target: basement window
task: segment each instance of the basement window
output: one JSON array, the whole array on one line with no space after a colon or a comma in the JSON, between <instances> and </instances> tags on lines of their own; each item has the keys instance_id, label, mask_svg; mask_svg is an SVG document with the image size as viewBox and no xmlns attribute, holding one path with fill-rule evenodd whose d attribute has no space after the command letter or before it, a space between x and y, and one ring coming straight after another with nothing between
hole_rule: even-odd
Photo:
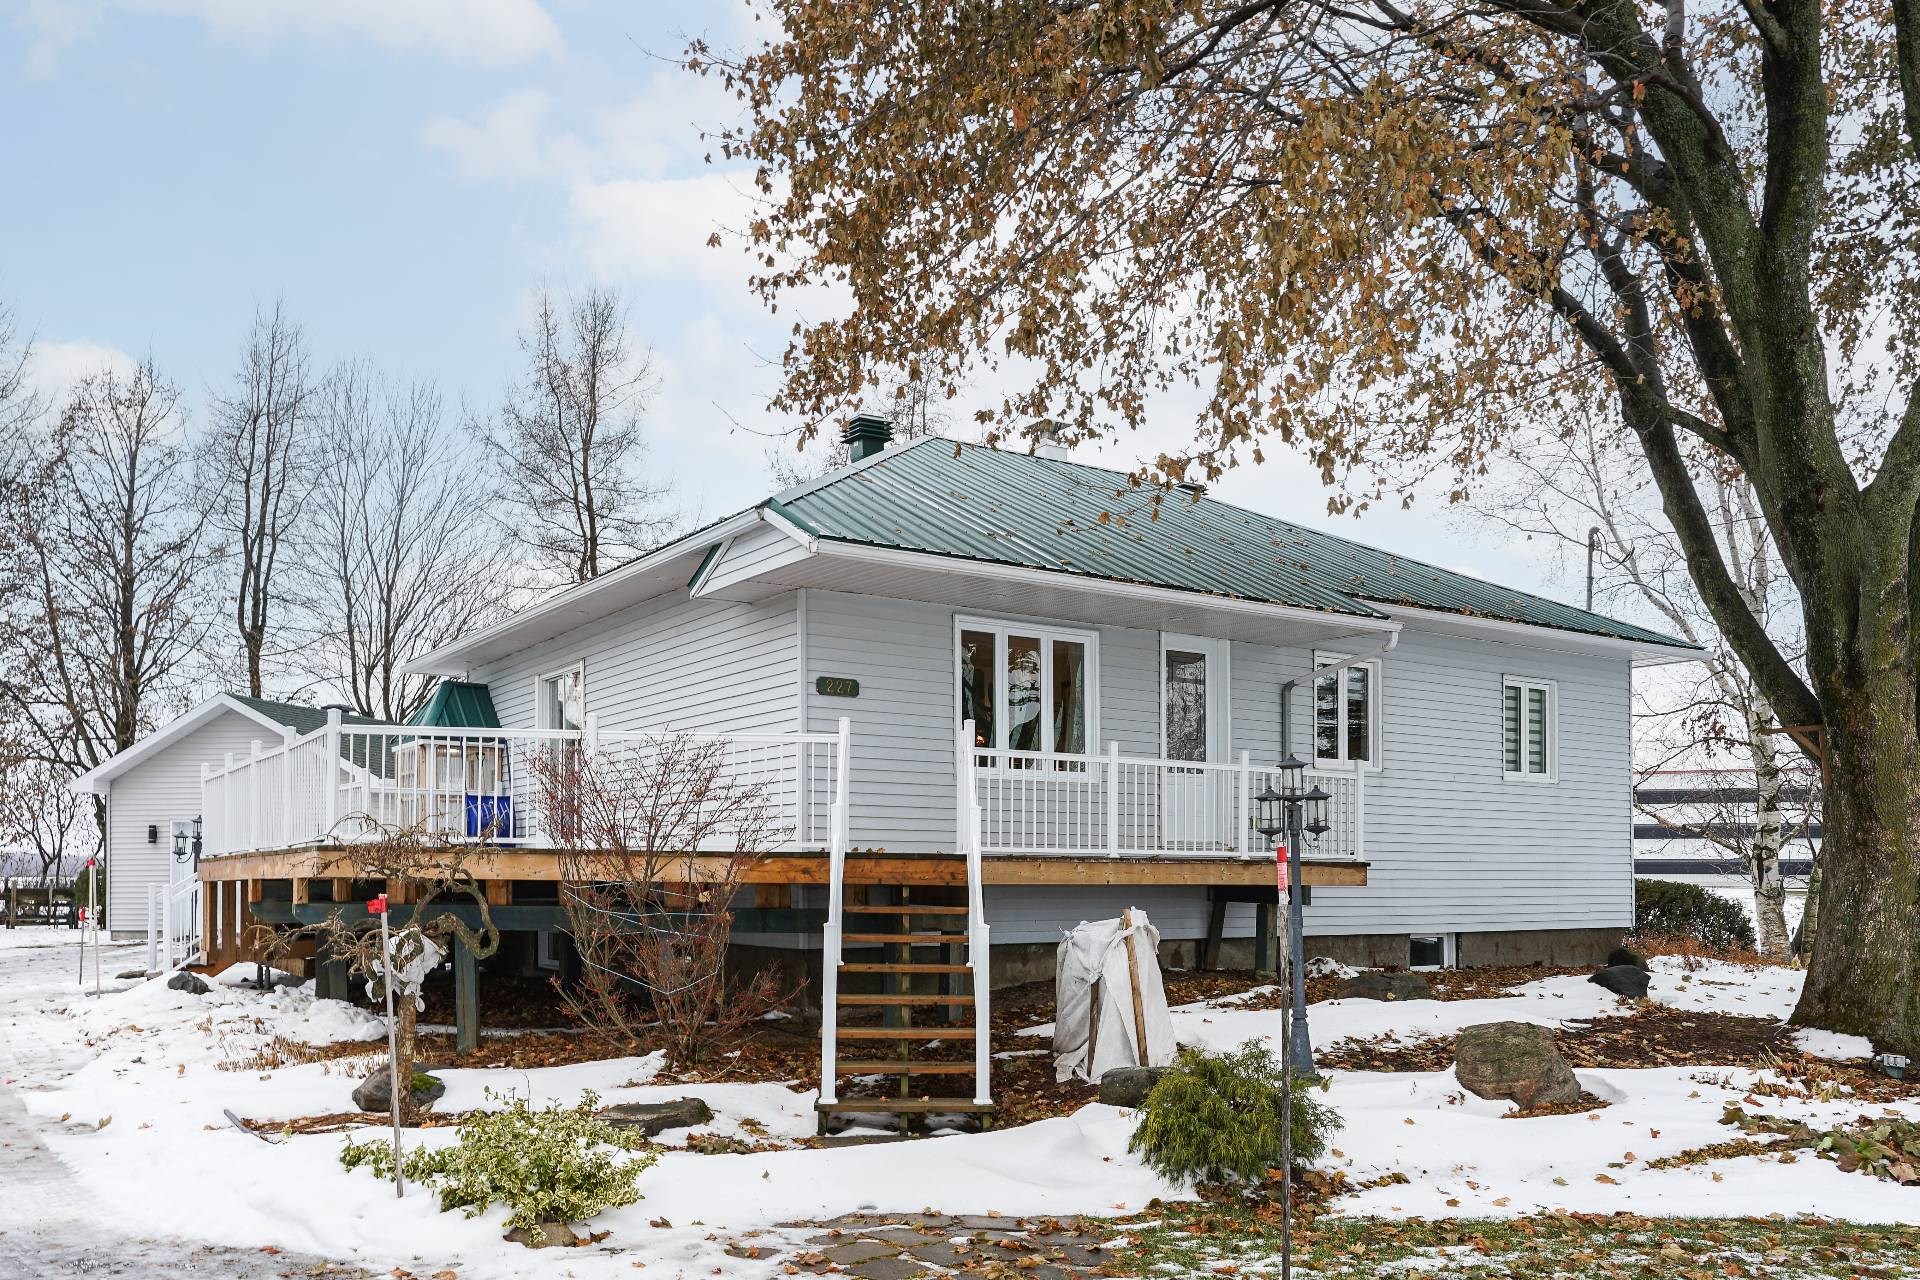
<instances>
[{"instance_id":1,"label":"basement window","mask_svg":"<svg viewBox=\"0 0 1920 1280\"><path fill-rule=\"evenodd\" d=\"M1449 934L1436 935L1410 935L1408 939L1408 968L1414 970L1436 970L1454 967L1456 962L1454 936Z\"/></svg>"},{"instance_id":2,"label":"basement window","mask_svg":"<svg viewBox=\"0 0 1920 1280\"><path fill-rule=\"evenodd\" d=\"M540 969L557 970L560 966L560 960L556 932L552 930L541 930L536 933L536 964Z\"/></svg>"}]
</instances>

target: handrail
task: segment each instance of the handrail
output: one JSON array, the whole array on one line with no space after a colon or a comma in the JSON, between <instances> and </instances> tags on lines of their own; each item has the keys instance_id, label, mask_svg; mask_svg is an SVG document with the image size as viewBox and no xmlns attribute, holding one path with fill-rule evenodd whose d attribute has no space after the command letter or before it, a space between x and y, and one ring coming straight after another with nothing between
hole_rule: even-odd
<instances>
[{"instance_id":1,"label":"handrail","mask_svg":"<svg viewBox=\"0 0 1920 1280\"><path fill-rule=\"evenodd\" d=\"M836 745L836 760L828 855L828 904L822 939L822 1000L820 1102L832 1105L837 1099L837 1062L838 972L842 959L844 876L849 834L848 806L850 749L850 717L840 717L831 739Z\"/></svg>"},{"instance_id":2,"label":"handrail","mask_svg":"<svg viewBox=\"0 0 1920 1280\"><path fill-rule=\"evenodd\" d=\"M984 1106L991 1103L991 1057L990 960L989 929L985 919L982 856L983 817L978 791L978 771L968 753L975 751L975 722L969 718L961 723L956 738L956 770L959 781L959 844L965 860L969 894L968 965L972 972L975 1026L975 1102Z\"/></svg>"}]
</instances>

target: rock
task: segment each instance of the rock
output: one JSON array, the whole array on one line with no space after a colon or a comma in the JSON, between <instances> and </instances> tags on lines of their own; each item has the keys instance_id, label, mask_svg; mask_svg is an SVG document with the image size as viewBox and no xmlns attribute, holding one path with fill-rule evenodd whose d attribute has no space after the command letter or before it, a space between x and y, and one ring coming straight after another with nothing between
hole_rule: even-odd
<instances>
[{"instance_id":1,"label":"rock","mask_svg":"<svg viewBox=\"0 0 1920 1280\"><path fill-rule=\"evenodd\" d=\"M1102 1104L1136 1109L1143 1104L1147 1095L1170 1068L1164 1067L1121 1066L1110 1069L1103 1074L1099 1083L1098 1099Z\"/></svg>"},{"instance_id":2,"label":"rock","mask_svg":"<svg viewBox=\"0 0 1920 1280\"><path fill-rule=\"evenodd\" d=\"M132 969L120 972L115 975L116 980L122 980L143 979L148 976L146 969Z\"/></svg>"},{"instance_id":3,"label":"rock","mask_svg":"<svg viewBox=\"0 0 1920 1280\"><path fill-rule=\"evenodd\" d=\"M1337 990L1337 998L1384 1000L1415 1000L1432 998L1431 986L1425 975L1409 972L1366 971L1344 980Z\"/></svg>"},{"instance_id":4,"label":"rock","mask_svg":"<svg viewBox=\"0 0 1920 1280\"><path fill-rule=\"evenodd\" d=\"M1631 964L1621 964L1607 967L1592 975L1588 980L1618 995L1638 999L1646 998L1649 989L1650 976L1646 970Z\"/></svg>"},{"instance_id":5,"label":"rock","mask_svg":"<svg viewBox=\"0 0 1920 1280\"><path fill-rule=\"evenodd\" d=\"M657 1103L635 1103L619 1104L605 1108L597 1113L597 1117L617 1127L639 1129L650 1138L670 1129L685 1128L709 1123L715 1118L709 1106L699 1098L688 1097Z\"/></svg>"},{"instance_id":6,"label":"rock","mask_svg":"<svg viewBox=\"0 0 1920 1280\"><path fill-rule=\"evenodd\" d=\"M1632 966L1650 972L1649 962L1643 954L1628 946L1622 945L1613 949L1606 958L1605 967Z\"/></svg>"},{"instance_id":7,"label":"rock","mask_svg":"<svg viewBox=\"0 0 1920 1280\"><path fill-rule=\"evenodd\" d=\"M361 1111L385 1113L391 1109L390 1074L388 1068L383 1066L374 1070L352 1091L352 1101ZM445 1094L445 1084L437 1078L416 1067L413 1075L410 1096L415 1109L426 1109Z\"/></svg>"},{"instance_id":8,"label":"rock","mask_svg":"<svg viewBox=\"0 0 1920 1280\"><path fill-rule=\"evenodd\" d=\"M561 1222L540 1223L532 1228L515 1228L507 1233L504 1238L511 1242L519 1243L531 1248L558 1247L575 1247L589 1243L588 1239L577 1235L569 1224Z\"/></svg>"},{"instance_id":9,"label":"rock","mask_svg":"<svg viewBox=\"0 0 1920 1280\"><path fill-rule=\"evenodd\" d=\"M210 993L210 986L198 976L185 970L181 970L173 975L166 984L169 989L197 996L204 996Z\"/></svg>"},{"instance_id":10,"label":"rock","mask_svg":"<svg viewBox=\"0 0 1920 1280\"><path fill-rule=\"evenodd\" d=\"M1470 1026L1461 1031L1456 1043L1456 1074L1462 1086L1481 1098L1512 1100L1523 1109L1578 1101L1582 1092L1573 1072L1557 1048L1551 1029L1525 1022L1500 1022Z\"/></svg>"}]
</instances>

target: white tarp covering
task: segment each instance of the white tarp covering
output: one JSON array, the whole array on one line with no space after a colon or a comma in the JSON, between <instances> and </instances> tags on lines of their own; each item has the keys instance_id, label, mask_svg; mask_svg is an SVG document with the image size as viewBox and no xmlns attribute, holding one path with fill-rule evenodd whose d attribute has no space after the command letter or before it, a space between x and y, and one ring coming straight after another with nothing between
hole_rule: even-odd
<instances>
[{"instance_id":1,"label":"white tarp covering","mask_svg":"<svg viewBox=\"0 0 1920 1280\"><path fill-rule=\"evenodd\" d=\"M1058 949L1056 971L1056 1020L1054 1038L1057 1081L1075 1078L1096 1082L1106 1070L1121 1066L1168 1065L1177 1053L1157 956L1159 936L1144 912L1132 908L1120 919L1085 922L1068 932ZM1136 981L1147 1055L1142 1063L1135 1014Z\"/></svg>"}]
</instances>

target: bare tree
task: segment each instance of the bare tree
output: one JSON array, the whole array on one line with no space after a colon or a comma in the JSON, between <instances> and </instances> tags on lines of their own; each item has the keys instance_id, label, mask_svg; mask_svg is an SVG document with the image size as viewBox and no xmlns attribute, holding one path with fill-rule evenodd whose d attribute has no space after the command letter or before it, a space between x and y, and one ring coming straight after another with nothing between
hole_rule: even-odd
<instances>
[{"instance_id":1,"label":"bare tree","mask_svg":"<svg viewBox=\"0 0 1920 1280\"><path fill-rule=\"evenodd\" d=\"M286 553L290 553L314 480L317 391L302 330L288 318L278 300L269 311L256 311L231 389L212 399L207 427L199 442L200 481L211 526L228 547L234 580L232 606L247 690L256 697L264 693L264 667L285 648L282 634L288 619Z\"/></svg>"},{"instance_id":2,"label":"bare tree","mask_svg":"<svg viewBox=\"0 0 1920 1280\"><path fill-rule=\"evenodd\" d=\"M178 394L148 359L126 374L108 371L88 377L75 389L51 438L24 452L29 478L6 494L8 592L0 607L0 640L8 656L0 690L26 756L75 770L87 769L134 742L182 691L177 687L206 632L203 586L211 555L203 539L205 520L194 499Z\"/></svg>"},{"instance_id":3,"label":"bare tree","mask_svg":"<svg viewBox=\"0 0 1920 1280\"><path fill-rule=\"evenodd\" d=\"M729 981L724 964L732 933L732 906L767 838L769 805L763 786L734 777L725 741L665 733L598 749L568 746L534 762L536 790L550 829L562 850L562 903L583 970L578 989L564 994L583 1023L614 1039L636 1046L649 1023L659 1024L670 1065L683 1069L773 1007L781 997L777 975L766 969L742 981Z\"/></svg>"},{"instance_id":4,"label":"bare tree","mask_svg":"<svg viewBox=\"0 0 1920 1280\"><path fill-rule=\"evenodd\" d=\"M332 955L347 960L350 973L369 979L371 994L381 998L388 973L404 974L423 961L448 952L456 939L479 961L496 953L500 939L483 888L466 867L477 850L473 844L455 844L408 829L381 830L370 842L355 844L356 856L365 876L383 881L390 911L402 918L390 926L391 952L383 955L377 919L356 903L331 913L313 931ZM393 1102L403 1124L415 1119L410 1086L417 1057L417 1010L412 995L395 986L395 1067L402 1086ZM270 948L285 948L296 935L282 932L264 943ZM478 927L467 925L455 907L474 911Z\"/></svg>"},{"instance_id":5,"label":"bare tree","mask_svg":"<svg viewBox=\"0 0 1920 1280\"><path fill-rule=\"evenodd\" d=\"M37 877L44 886L63 876L67 868L83 855L91 855L97 847L97 833L89 829L90 803L67 786L72 774L42 760L0 761L0 841L19 844L37 862Z\"/></svg>"},{"instance_id":6,"label":"bare tree","mask_svg":"<svg viewBox=\"0 0 1920 1280\"><path fill-rule=\"evenodd\" d=\"M1781 857L1791 820L1783 795L1788 777L1804 762L1793 749L1767 695L1717 625L1688 571L1687 557L1637 453L1619 431L1588 411L1552 415L1556 426L1513 443L1504 464L1507 481L1491 486L1473 510L1580 556L1594 540L1595 600L1639 614L1705 650L1701 663L1636 682L1635 753L1652 768L1737 759L1754 777L1753 836L1714 841L1743 860L1752 884L1759 950L1782 955L1788 950ZM1804 655L1799 599L1773 545L1752 488L1725 457L1698 446L1688 457L1715 538L1745 607L1792 662Z\"/></svg>"},{"instance_id":7,"label":"bare tree","mask_svg":"<svg viewBox=\"0 0 1920 1280\"><path fill-rule=\"evenodd\" d=\"M344 366L330 378L323 399L320 481L310 508L316 543L310 557L312 623L320 634L316 665L358 711L384 720L401 722L426 701L435 680L400 670L407 661L438 646L510 602L512 583L499 569L499 541L472 484L472 469L457 436L447 430L442 396L431 383L402 384L383 378L365 362Z\"/></svg>"},{"instance_id":8,"label":"bare tree","mask_svg":"<svg viewBox=\"0 0 1920 1280\"><path fill-rule=\"evenodd\" d=\"M519 339L527 364L521 383L509 389L491 420L475 424L475 435L488 452L495 473L497 508L511 537L530 554L538 572L566 583L587 581L659 542L677 518L663 505L670 486L646 471L647 447L642 420L655 385L650 350L635 351L628 334L623 298L613 291L598 288L560 298L544 287L538 296L533 324Z\"/></svg>"}]
</instances>

